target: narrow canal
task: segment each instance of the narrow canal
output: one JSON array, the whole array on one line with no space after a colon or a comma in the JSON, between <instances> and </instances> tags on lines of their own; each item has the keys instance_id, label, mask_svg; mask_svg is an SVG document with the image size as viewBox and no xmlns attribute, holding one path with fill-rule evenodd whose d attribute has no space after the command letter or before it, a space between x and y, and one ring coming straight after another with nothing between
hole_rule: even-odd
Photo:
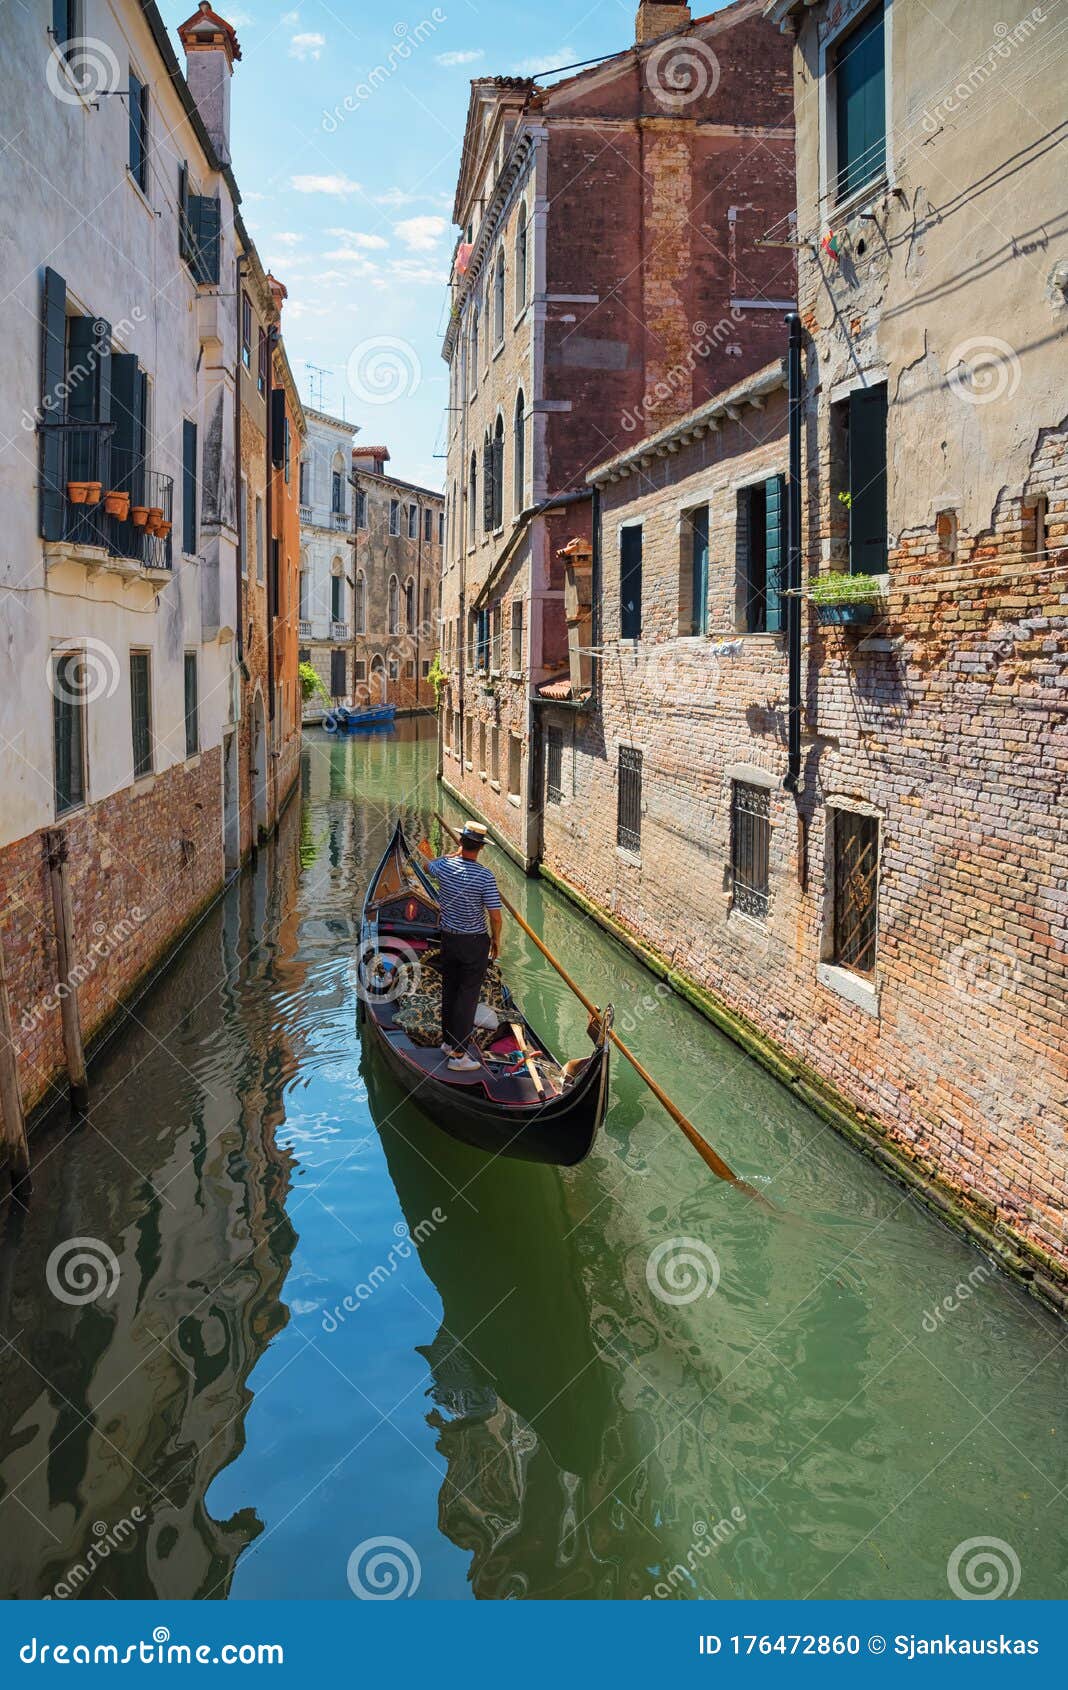
<instances>
[{"instance_id":1,"label":"narrow canal","mask_svg":"<svg viewBox=\"0 0 1068 1690\"><path fill-rule=\"evenodd\" d=\"M488 1161L446 1140L360 1051L352 961L363 891L398 812L416 835L439 800L429 731L408 724L371 743L308 738L301 791L276 841L224 896L95 1065L93 1127L47 1126L36 1138L37 1188L29 1214L7 1216L0 1252L0 1595L339 1598L378 1576L428 1598L940 1597L985 1585L1026 1597L1061 1597L1068 1552L1064 1329L862 1159L780 1086L553 893L494 862L525 914L598 1001L615 1001L619 1029L726 1158L785 1212L772 1218L714 1180L627 1066L616 1060L607 1128L589 1161L573 1172ZM585 1051L585 1015L514 925L506 925L503 966L531 1019L567 1055ZM104 1262L105 1293L87 1302L62 1253L85 1239ZM385 1538L389 1568L358 1547Z\"/></svg>"}]
</instances>

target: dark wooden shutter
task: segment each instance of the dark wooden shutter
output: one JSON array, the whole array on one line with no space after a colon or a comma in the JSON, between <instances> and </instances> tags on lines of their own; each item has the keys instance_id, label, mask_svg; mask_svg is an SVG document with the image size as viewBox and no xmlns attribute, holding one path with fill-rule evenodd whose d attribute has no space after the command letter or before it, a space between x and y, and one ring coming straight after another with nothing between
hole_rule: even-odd
<instances>
[{"instance_id":1,"label":"dark wooden shutter","mask_svg":"<svg viewBox=\"0 0 1068 1690\"><path fill-rule=\"evenodd\" d=\"M883 5L879 5L841 41L835 56L835 88L838 196L849 195L883 172L885 165L885 86Z\"/></svg>"},{"instance_id":2,"label":"dark wooden shutter","mask_svg":"<svg viewBox=\"0 0 1068 1690\"><path fill-rule=\"evenodd\" d=\"M782 476L768 478L764 485L764 556L765 562L766 632L779 632L784 625L782 592L784 582L785 554L785 482Z\"/></svg>"},{"instance_id":3,"label":"dark wooden shutter","mask_svg":"<svg viewBox=\"0 0 1068 1690\"><path fill-rule=\"evenodd\" d=\"M495 504L494 479L495 454L492 442L487 435L484 441L483 454L483 525L486 532L491 531L494 525L493 521Z\"/></svg>"},{"instance_id":4,"label":"dark wooden shutter","mask_svg":"<svg viewBox=\"0 0 1068 1690\"><path fill-rule=\"evenodd\" d=\"M48 541L62 538L64 522L63 436L60 429L48 426L62 421L65 403L61 392L65 374L66 352L66 291L64 279L47 266L44 273L42 316L41 407L42 432L40 438L40 490L39 507L41 536Z\"/></svg>"},{"instance_id":5,"label":"dark wooden shutter","mask_svg":"<svg viewBox=\"0 0 1068 1690\"><path fill-rule=\"evenodd\" d=\"M271 391L271 413L270 420L271 442L271 457L273 465L277 468L282 468L285 460L285 429L286 425L285 392L283 388L277 387Z\"/></svg>"},{"instance_id":6,"label":"dark wooden shutter","mask_svg":"<svg viewBox=\"0 0 1068 1690\"><path fill-rule=\"evenodd\" d=\"M850 569L852 574L877 574L885 571L887 563L887 477L886 473L887 389L882 385L856 390L849 395L849 487Z\"/></svg>"},{"instance_id":7,"label":"dark wooden shutter","mask_svg":"<svg viewBox=\"0 0 1068 1690\"><path fill-rule=\"evenodd\" d=\"M641 633L642 593L642 529L638 527L627 527L622 530L620 538L620 598L621 602L620 637L624 639L638 639Z\"/></svg>"},{"instance_id":8,"label":"dark wooden shutter","mask_svg":"<svg viewBox=\"0 0 1068 1690\"><path fill-rule=\"evenodd\" d=\"M183 418L182 432L183 450L182 473L182 549L188 554L195 554L197 546L197 424Z\"/></svg>"},{"instance_id":9,"label":"dark wooden shutter","mask_svg":"<svg viewBox=\"0 0 1068 1690\"><path fill-rule=\"evenodd\" d=\"M69 420L86 424L85 429L67 433L67 479L108 480L109 458L104 431L95 425L105 424L111 420L111 331L108 323L100 319L79 316L70 318L68 333L69 346L67 415Z\"/></svg>"},{"instance_id":10,"label":"dark wooden shutter","mask_svg":"<svg viewBox=\"0 0 1068 1690\"><path fill-rule=\"evenodd\" d=\"M692 536L691 583L691 633L696 634L705 633L707 626L708 571L709 541L709 510L707 505L695 509L690 516Z\"/></svg>"},{"instance_id":11,"label":"dark wooden shutter","mask_svg":"<svg viewBox=\"0 0 1068 1690\"><path fill-rule=\"evenodd\" d=\"M331 694L335 699L345 696L347 690L346 683L346 653L342 650L332 650L331 655Z\"/></svg>"},{"instance_id":12,"label":"dark wooden shutter","mask_svg":"<svg viewBox=\"0 0 1068 1690\"><path fill-rule=\"evenodd\" d=\"M178 168L178 234L179 256L184 260L189 261L191 256L190 232L190 199L188 181L188 166L184 161Z\"/></svg>"},{"instance_id":13,"label":"dark wooden shutter","mask_svg":"<svg viewBox=\"0 0 1068 1690\"><path fill-rule=\"evenodd\" d=\"M115 426L111 441L109 486L130 495L131 506L143 504L145 495L145 420L146 376L138 368L136 356L129 354L113 354L111 362L111 395L112 415ZM112 518L114 539L120 555L128 557L142 556L143 531L135 526L129 515L124 522Z\"/></svg>"},{"instance_id":14,"label":"dark wooden shutter","mask_svg":"<svg viewBox=\"0 0 1068 1690\"><path fill-rule=\"evenodd\" d=\"M196 253L193 269L199 284L218 284L220 279L220 252L221 220L219 199L206 196L191 196L191 205L193 209Z\"/></svg>"},{"instance_id":15,"label":"dark wooden shutter","mask_svg":"<svg viewBox=\"0 0 1068 1690\"><path fill-rule=\"evenodd\" d=\"M128 75L129 142L129 169L137 182L143 189L145 182L145 135L144 131L145 105L145 88L131 68Z\"/></svg>"}]
</instances>

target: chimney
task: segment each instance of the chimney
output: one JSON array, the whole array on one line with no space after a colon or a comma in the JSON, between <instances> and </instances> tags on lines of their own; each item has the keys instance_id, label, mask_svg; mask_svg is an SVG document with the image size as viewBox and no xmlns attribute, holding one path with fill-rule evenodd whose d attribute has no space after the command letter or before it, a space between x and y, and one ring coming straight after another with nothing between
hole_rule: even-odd
<instances>
[{"instance_id":1,"label":"chimney","mask_svg":"<svg viewBox=\"0 0 1068 1690\"><path fill-rule=\"evenodd\" d=\"M230 165L230 81L234 61L242 56L234 28L214 11L207 0L201 0L198 10L177 29L186 54L186 79L202 120L221 164Z\"/></svg>"},{"instance_id":2,"label":"chimney","mask_svg":"<svg viewBox=\"0 0 1068 1690\"><path fill-rule=\"evenodd\" d=\"M267 272L266 279L277 314L280 319L283 305L288 296L288 291L282 282L275 277L271 272Z\"/></svg>"},{"instance_id":3,"label":"chimney","mask_svg":"<svg viewBox=\"0 0 1068 1690\"><path fill-rule=\"evenodd\" d=\"M636 42L639 46L660 36L681 31L692 22L689 4L660 3L660 0L640 0L636 18Z\"/></svg>"}]
</instances>

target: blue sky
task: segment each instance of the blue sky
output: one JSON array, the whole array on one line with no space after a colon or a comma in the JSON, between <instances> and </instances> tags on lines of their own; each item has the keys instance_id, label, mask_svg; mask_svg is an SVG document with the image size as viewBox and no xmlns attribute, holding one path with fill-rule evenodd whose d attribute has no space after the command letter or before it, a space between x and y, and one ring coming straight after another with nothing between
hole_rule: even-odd
<instances>
[{"instance_id":1,"label":"blue sky","mask_svg":"<svg viewBox=\"0 0 1068 1690\"><path fill-rule=\"evenodd\" d=\"M297 7L249 0L230 9L216 0L216 9L234 22L243 52L232 83L232 152L246 220L264 259L290 290L283 331L302 398L310 398L308 362L324 367L322 406L357 422L364 440L388 445L394 473L436 488L444 483L442 411L446 402L446 367L439 356L453 234L451 210L471 77L480 75L530 74L621 49L633 40L636 0L545 0L535 5L506 0L390 0L385 6L304 0ZM171 31L193 10L192 0L164 0L161 11ZM366 82L377 65L387 74ZM708 2L693 15L717 8Z\"/></svg>"}]
</instances>

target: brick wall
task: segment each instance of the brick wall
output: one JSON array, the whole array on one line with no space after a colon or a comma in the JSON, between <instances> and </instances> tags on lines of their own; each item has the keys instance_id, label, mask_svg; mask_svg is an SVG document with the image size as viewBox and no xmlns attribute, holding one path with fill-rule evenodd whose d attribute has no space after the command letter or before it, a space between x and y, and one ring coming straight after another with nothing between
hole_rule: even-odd
<instances>
[{"instance_id":1,"label":"brick wall","mask_svg":"<svg viewBox=\"0 0 1068 1690\"><path fill-rule=\"evenodd\" d=\"M443 546L439 543L439 517L444 508L444 496L357 468L357 486L366 496L366 527L356 529L352 567L355 581L362 577L365 610L364 629L355 631L350 662L363 663L363 676L353 682L356 703L381 702L381 682L374 677L385 676L386 701L394 703L401 712L435 708L435 692L427 676L438 648L438 625ZM396 630L391 632L389 580L397 580ZM413 587L414 610L412 626L408 626L404 589L409 580ZM407 510L413 503L418 509L418 534L408 537ZM397 501L400 533L389 534L391 501ZM429 509L432 517L431 539L425 539L424 512ZM390 676L390 664L396 665L396 677Z\"/></svg>"}]
</instances>

